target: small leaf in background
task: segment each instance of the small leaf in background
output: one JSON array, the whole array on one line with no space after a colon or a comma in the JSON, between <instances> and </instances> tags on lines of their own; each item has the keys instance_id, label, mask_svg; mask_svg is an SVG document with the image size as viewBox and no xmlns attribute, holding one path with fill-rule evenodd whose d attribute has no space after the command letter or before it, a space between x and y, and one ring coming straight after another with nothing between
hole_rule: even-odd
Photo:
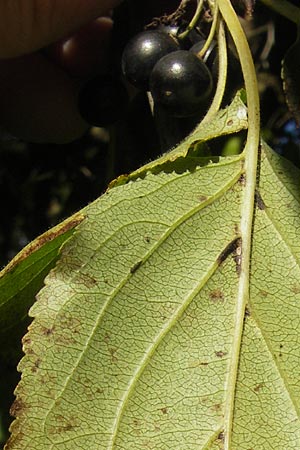
<instances>
[{"instance_id":1,"label":"small leaf in background","mask_svg":"<svg viewBox=\"0 0 300 450\"><path fill-rule=\"evenodd\" d=\"M22 250L0 273L0 288L1 292L0 303L0 343L4 343L0 348L0 355L10 355L16 347L16 341L12 342L8 337L14 337L13 329L22 328L25 332L24 323L28 325L28 311L35 300L35 296L43 285L44 279L57 260L61 246L68 240L74 231L74 228L85 218L81 213L77 213L37 238Z\"/></svg>"},{"instance_id":2,"label":"small leaf in background","mask_svg":"<svg viewBox=\"0 0 300 450\"><path fill-rule=\"evenodd\" d=\"M299 82L300 76L300 31L298 28L298 35L296 40L293 44L288 50L284 58L282 65L282 72L283 86L285 94L288 107L291 113L292 113L298 124L299 127L300 123L300 86Z\"/></svg>"}]
</instances>

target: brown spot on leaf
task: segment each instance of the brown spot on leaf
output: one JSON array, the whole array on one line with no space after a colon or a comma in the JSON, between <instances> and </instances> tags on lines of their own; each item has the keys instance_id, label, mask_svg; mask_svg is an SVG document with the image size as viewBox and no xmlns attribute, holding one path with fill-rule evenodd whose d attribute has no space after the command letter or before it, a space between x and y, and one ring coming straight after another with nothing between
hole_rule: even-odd
<instances>
[{"instance_id":1,"label":"brown spot on leaf","mask_svg":"<svg viewBox=\"0 0 300 450\"><path fill-rule=\"evenodd\" d=\"M283 347L283 346L282 342L279 346L280 350L279 355L279 357L282 357L282 352L281 351Z\"/></svg>"},{"instance_id":2,"label":"brown spot on leaf","mask_svg":"<svg viewBox=\"0 0 300 450\"><path fill-rule=\"evenodd\" d=\"M130 270L131 275L132 274L136 272L138 270L142 263L142 261L139 261L133 265Z\"/></svg>"},{"instance_id":3,"label":"brown spot on leaf","mask_svg":"<svg viewBox=\"0 0 300 450\"><path fill-rule=\"evenodd\" d=\"M22 432L18 430L18 432L16 433L14 428L14 433L10 436L5 446L5 450L20 448L24 445L24 440L25 434Z\"/></svg>"},{"instance_id":4,"label":"brown spot on leaf","mask_svg":"<svg viewBox=\"0 0 300 450\"><path fill-rule=\"evenodd\" d=\"M292 286L291 289L294 294L299 294L300 292L300 285L295 284L295 285Z\"/></svg>"},{"instance_id":5,"label":"brown spot on leaf","mask_svg":"<svg viewBox=\"0 0 300 450\"><path fill-rule=\"evenodd\" d=\"M238 183L239 185L244 187L246 184L246 177L245 173L242 173L238 180Z\"/></svg>"},{"instance_id":6,"label":"brown spot on leaf","mask_svg":"<svg viewBox=\"0 0 300 450\"><path fill-rule=\"evenodd\" d=\"M227 352L221 351L216 351L215 354L217 357L222 358L227 355Z\"/></svg>"},{"instance_id":7,"label":"brown spot on leaf","mask_svg":"<svg viewBox=\"0 0 300 450\"><path fill-rule=\"evenodd\" d=\"M76 276L76 281L84 285L85 287L90 288L94 287L97 283L97 280L93 277L87 273L79 272L78 273Z\"/></svg>"},{"instance_id":8,"label":"brown spot on leaf","mask_svg":"<svg viewBox=\"0 0 300 450\"><path fill-rule=\"evenodd\" d=\"M34 363L31 369L32 373L36 373L38 371L38 367L39 368L41 363L41 359L39 357Z\"/></svg>"},{"instance_id":9,"label":"brown spot on leaf","mask_svg":"<svg viewBox=\"0 0 300 450\"><path fill-rule=\"evenodd\" d=\"M200 195L199 198L200 203L205 202L207 200L207 196L203 195Z\"/></svg>"},{"instance_id":10,"label":"brown spot on leaf","mask_svg":"<svg viewBox=\"0 0 300 450\"><path fill-rule=\"evenodd\" d=\"M216 302L224 301L224 293L220 290L222 289L216 289L212 291L210 291L209 296L211 300L211 301Z\"/></svg>"},{"instance_id":11,"label":"brown spot on leaf","mask_svg":"<svg viewBox=\"0 0 300 450\"><path fill-rule=\"evenodd\" d=\"M218 257L217 261L218 265L221 265L227 258L230 254L234 253L236 249L239 244L240 240L241 239L237 237L230 242L220 254Z\"/></svg>"},{"instance_id":12,"label":"brown spot on leaf","mask_svg":"<svg viewBox=\"0 0 300 450\"><path fill-rule=\"evenodd\" d=\"M19 396L18 398L16 398L12 405L10 409L10 415L14 417L19 417L24 413L26 409L26 405L25 404Z\"/></svg>"},{"instance_id":13,"label":"brown spot on leaf","mask_svg":"<svg viewBox=\"0 0 300 450\"><path fill-rule=\"evenodd\" d=\"M219 440L223 442L225 441L225 436L223 431L221 432L220 432L217 438Z\"/></svg>"},{"instance_id":14,"label":"brown spot on leaf","mask_svg":"<svg viewBox=\"0 0 300 450\"><path fill-rule=\"evenodd\" d=\"M134 427L140 427L141 423L139 419L133 419L133 421L132 422Z\"/></svg>"},{"instance_id":15,"label":"brown spot on leaf","mask_svg":"<svg viewBox=\"0 0 300 450\"><path fill-rule=\"evenodd\" d=\"M168 411L167 407L163 407L162 409L161 407L161 411L164 415L168 413Z\"/></svg>"},{"instance_id":16,"label":"brown spot on leaf","mask_svg":"<svg viewBox=\"0 0 300 450\"><path fill-rule=\"evenodd\" d=\"M207 366L208 364L208 362L206 361L196 360L194 360L190 362L188 367L192 369L196 368L200 366Z\"/></svg>"},{"instance_id":17,"label":"brown spot on leaf","mask_svg":"<svg viewBox=\"0 0 300 450\"><path fill-rule=\"evenodd\" d=\"M59 317L58 315L57 322L61 324L60 325L62 329L66 329L71 331L74 333L78 333L80 332L82 323L81 322L78 318L73 317L67 314L61 314Z\"/></svg>"},{"instance_id":18,"label":"brown spot on leaf","mask_svg":"<svg viewBox=\"0 0 300 450\"><path fill-rule=\"evenodd\" d=\"M233 125L233 120L231 119L229 119L226 124L226 125L230 127L231 126Z\"/></svg>"},{"instance_id":19,"label":"brown spot on leaf","mask_svg":"<svg viewBox=\"0 0 300 450\"><path fill-rule=\"evenodd\" d=\"M255 196L255 200L257 207L261 210L265 210L266 208L266 206L261 196L259 191L256 188Z\"/></svg>"},{"instance_id":20,"label":"brown spot on leaf","mask_svg":"<svg viewBox=\"0 0 300 450\"><path fill-rule=\"evenodd\" d=\"M268 292L264 290L260 290L259 293L260 296L263 297L267 297L268 296Z\"/></svg>"},{"instance_id":21,"label":"brown spot on leaf","mask_svg":"<svg viewBox=\"0 0 300 450\"><path fill-rule=\"evenodd\" d=\"M258 392L263 388L264 384L265 383L260 383L256 385L253 390L257 393Z\"/></svg>"},{"instance_id":22,"label":"brown spot on leaf","mask_svg":"<svg viewBox=\"0 0 300 450\"><path fill-rule=\"evenodd\" d=\"M115 363L118 361L117 355L116 357L117 349L118 348L108 348L109 352L111 356L111 360L114 364Z\"/></svg>"},{"instance_id":23,"label":"brown spot on leaf","mask_svg":"<svg viewBox=\"0 0 300 450\"><path fill-rule=\"evenodd\" d=\"M246 306L245 311L245 318L250 317L251 314L250 310L248 306Z\"/></svg>"},{"instance_id":24,"label":"brown spot on leaf","mask_svg":"<svg viewBox=\"0 0 300 450\"><path fill-rule=\"evenodd\" d=\"M53 334L55 328L54 326L49 328L44 328L42 332L43 332L43 334L47 337Z\"/></svg>"},{"instance_id":25,"label":"brown spot on leaf","mask_svg":"<svg viewBox=\"0 0 300 450\"><path fill-rule=\"evenodd\" d=\"M67 432L71 431L75 428L81 427L80 426L80 419L77 417L68 417L68 418L62 415L58 414L56 414L54 419L56 424L60 424L59 425L55 425L48 428L48 430L49 434L53 434L54 435L59 434L63 434Z\"/></svg>"},{"instance_id":26,"label":"brown spot on leaf","mask_svg":"<svg viewBox=\"0 0 300 450\"><path fill-rule=\"evenodd\" d=\"M104 342L108 343L110 341L110 337L109 333L106 333L104 336Z\"/></svg>"},{"instance_id":27,"label":"brown spot on leaf","mask_svg":"<svg viewBox=\"0 0 300 450\"><path fill-rule=\"evenodd\" d=\"M22 339L22 344L25 346L30 346L32 342L30 337L27 335L25 335Z\"/></svg>"},{"instance_id":28,"label":"brown spot on leaf","mask_svg":"<svg viewBox=\"0 0 300 450\"><path fill-rule=\"evenodd\" d=\"M218 404L214 404L211 408L212 411L216 411L217 412L221 410L222 408L222 404L220 403L216 403Z\"/></svg>"}]
</instances>

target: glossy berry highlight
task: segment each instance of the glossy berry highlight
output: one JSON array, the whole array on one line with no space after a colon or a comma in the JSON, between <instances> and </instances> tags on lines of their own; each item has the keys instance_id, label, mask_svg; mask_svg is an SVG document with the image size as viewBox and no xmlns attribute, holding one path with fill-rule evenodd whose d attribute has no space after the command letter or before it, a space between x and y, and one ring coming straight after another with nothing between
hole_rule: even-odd
<instances>
[{"instance_id":1,"label":"glossy berry highlight","mask_svg":"<svg viewBox=\"0 0 300 450\"><path fill-rule=\"evenodd\" d=\"M154 67L150 79L150 90L155 103L163 107L166 112L176 117L186 117L191 116L197 113L211 94L213 85L211 73L204 62L191 52L183 50L179 50L169 54L160 59Z\"/></svg>"},{"instance_id":2,"label":"glossy berry highlight","mask_svg":"<svg viewBox=\"0 0 300 450\"><path fill-rule=\"evenodd\" d=\"M131 39L126 46L122 55L122 71L127 80L133 85L141 89L148 90L149 82L149 78L153 68L160 58L179 49L179 45L175 38L167 33L157 30L148 30L140 33Z\"/></svg>"}]
</instances>

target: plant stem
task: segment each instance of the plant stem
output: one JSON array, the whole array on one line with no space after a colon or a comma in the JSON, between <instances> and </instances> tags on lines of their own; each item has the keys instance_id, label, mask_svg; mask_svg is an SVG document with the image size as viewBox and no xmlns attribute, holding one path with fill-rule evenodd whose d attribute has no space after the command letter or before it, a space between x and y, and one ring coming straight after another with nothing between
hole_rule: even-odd
<instances>
[{"instance_id":1,"label":"plant stem","mask_svg":"<svg viewBox=\"0 0 300 450\"><path fill-rule=\"evenodd\" d=\"M212 118L218 111L220 107L223 98L226 85L227 77L228 62L227 53L227 47L225 34L224 25L223 21L221 20L218 27L218 62L219 66L217 87L215 93L213 100L205 116L202 120L199 125L202 127L204 123L209 122Z\"/></svg>"},{"instance_id":2,"label":"plant stem","mask_svg":"<svg viewBox=\"0 0 300 450\"><path fill-rule=\"evenodd\" d=\"M250 264L252 237L252 232L255 198L256 178L260 132L259 96L255 69L252 57L247 40L230 0L218 0L220 11L234 42L240 61L244 78L246 92L247 96L248 116L248 131L246 144L243 154L245 159L244 169L245 167L246 184L244 190L244 196L241 214L240 232L241 238L241 248L237 249L241 252L241 267L237 297L235 325L229 371L227 382L224 432L225 436L224 450L230 450L234 410L236 387L241 345L244 326L245 308L249 301L250 273Z\"/></svg>"},{"instance_id":3,"label":"plant stem","mask_svg":"<svg viewBox=\"0 0 300 450\"><path fill-rule=\"evenodd\" d=\"M203 47L199 53L199 57L202 59L206 52L209 48L212 42L215 35L218 23L219 14L218 13L218 5L216 5L213 11L213 21L211 26L210 31L204 46Z\"/></svg>"},{"instance_id":4,"label":"plant stem","mask_svg":"<svg viewBox=\"0 0 300 450\"><path fill-rule=\"evenodd\" d=\"M261 2L281 15L293 22L299 25L300 21L300 8L290 3L289 1L285 0L260 0Z\"/></svg>"},{"instance_id":5,"label":"plant stem","mask_svg":"<svg viewBox=\"0 0 300 450\"><path fill-rule=\"evenodd\" d=\"M199 20L200 16L203 6L204 0L199 0L196 11L191 21L187 27L185 31L178 35L178 39L180 40L186 38L186 37L190 32L197 24Z\"/></svg>"}]
</instances>

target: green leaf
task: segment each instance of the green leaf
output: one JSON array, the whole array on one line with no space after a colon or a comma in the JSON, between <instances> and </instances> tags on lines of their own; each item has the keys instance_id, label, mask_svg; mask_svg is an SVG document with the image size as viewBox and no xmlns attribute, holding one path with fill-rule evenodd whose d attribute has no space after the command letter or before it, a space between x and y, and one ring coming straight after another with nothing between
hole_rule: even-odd
<instances>
[{"instance_id":1,"label":"green leaf","mask_svg":"<svg viewBox=\"0 0 300 450\"><path fill-rule=\"evenodd\" d=\"M245 167L245 154L211 160L198 157L198 145L224 134L235 133L245 128L247 113L238 95L232 105L204 127L200 127L177 148L127 177L123 177L99 199L83 210L84 220L63 247L59 262L46 278L46 282L30 312L34 319L23 341L25 356L18 367L23 377L17 388L12 414L16 416L6 448L14 450L141 449L161 449L246 450L263 448L299 450L300 442L299 420L300 338L297 329L300 320L299 248L296 239L299 233L299 171L262 143L258 174L252 233L241 242L241 227L245 227L248 171ZM244 276L248 271L242 255L252 243L250 298L245 311L244 306L248 291Z\"/></svg>"},{"instance_id":2,"label":"green leaf","mask_svg":"<svg viewBox=\"0 0 300 450\"><path fill-rule=\"evenodd\" d=\"M71 217L57 226L41 235L22 250L0 273L0 354L6 358L11 358L15 352L19 355L19 342L24 333L29 322L28 315L28 311L35 300L35 296L43 285L44 279L57 260L60 248L65 241L72 235L74 227L83 220L84 216L79 213Z\"/></svg>"},{"instance_id":3,"label":"green leaf","mask_svg":"<svg viewBox=\"0 0 300 450\"><path fill-rule=\"evenodd\" d=\"M243 154L180 173L148 173L144 178L113 189L85 209L87 218L64 248L58 266L50 273L31 313L35 318L23 342L26 355L21 362L22 377L12 411L17 416L7 448L12 450L143 449L221 449L231 435L231 450L268 449L298 450L300 446L300 368L299 303L300 299L299 264L299 171L275 154L263 143L261 148L260 179L257 189L251 269L250 301L245 312L239 311L238 290L243 259L240 243L240 224L243 216L244 188L246 177ZM244 330L241 343L233 341L238 319L244 321ZM233 382L232 373L236 366L237 383ZM226 425L227 417L233 417L233 421Z\"/></svg>"},{"instance_id":4,"label":"green leaf","mask_svg":"<svg viewBox=\"0 0 300 450\"><path fill-rule=\"evenodd\" d=\"M22 250L0 273L0 400L0 443L4 440L6 431L11 420L8 413L13 397L12 392L19 378L15 368L22 354L21 345L21 339L24 335L30 322L28 311L34 302L36 294L43 286L45 277L54 266L58 258L61 246L69 239L73 232L75 226L83 220L84 216L79 212L63 222L40 236Z\"/></svg>"}]
</instances>

